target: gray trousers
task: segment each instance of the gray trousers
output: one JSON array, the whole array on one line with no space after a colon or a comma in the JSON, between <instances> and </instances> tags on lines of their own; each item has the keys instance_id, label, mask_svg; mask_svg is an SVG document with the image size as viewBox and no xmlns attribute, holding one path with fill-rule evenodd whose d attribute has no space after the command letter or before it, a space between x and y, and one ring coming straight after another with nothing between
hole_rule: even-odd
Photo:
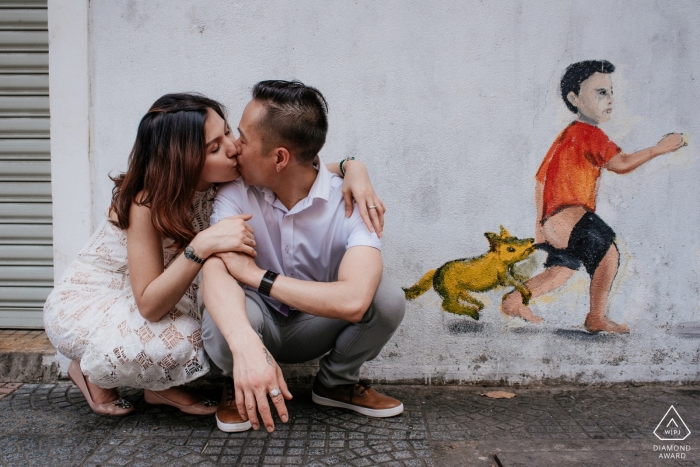
<instances>
[{"instance_id":1,"label":"gray trousers","mask_svg":"<svg viewBox=\"0 0 700 467\"><path fill-rule=\"evenodd\" d=\"M317 377L324 386L328 387L359 382L360 368L364 362L374 359L389 340L403 319L406 304L404 293L394 281L383 276L370 306L361 321L357 324L342 320L320 317L293 310L287 318L269 307L256 292L245 290L247 315L253 329L258 333L266 347L279 363L302 363L325 355L321 360ZM202 326L205 349L213 363L227 375L232 375L233 359L228 344L205 309Z\"/></svg>"}]
</instances>

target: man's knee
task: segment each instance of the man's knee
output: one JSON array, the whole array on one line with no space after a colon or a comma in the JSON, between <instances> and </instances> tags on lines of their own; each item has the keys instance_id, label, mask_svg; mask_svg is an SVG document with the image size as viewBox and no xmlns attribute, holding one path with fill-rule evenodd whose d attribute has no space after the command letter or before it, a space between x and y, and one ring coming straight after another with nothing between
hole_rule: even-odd
<instances>
[{"instance_id":1,"label":"man's knee","mask_svg":"<svg viewBox=\"0 0 700 467\"><path fill-rule=\"evenodd\" d=\"M390 332L394 332L398 327L402 321L404 316L406 305L405 293L395 281L383 275L370 308L362 321L377 320Z\"/></svg>"}]
</instances>

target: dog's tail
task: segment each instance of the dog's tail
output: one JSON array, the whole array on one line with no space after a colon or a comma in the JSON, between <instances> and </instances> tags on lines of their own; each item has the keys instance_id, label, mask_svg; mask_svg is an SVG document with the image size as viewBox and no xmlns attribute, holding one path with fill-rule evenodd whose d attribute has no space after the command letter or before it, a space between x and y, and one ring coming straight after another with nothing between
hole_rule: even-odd
<instances>
[{"instance_id":1,"label":"dog's tail","mask_svg":"<svg viewBox=\"0 0 700 467\"><path fill-rule=\"evenodd\" d=\"M403 288L407 300L411 300L416 298L421 295L427 291L432 287L433 283L433 277L437 269L434 269L427 272L417 283L412 286L408 288Z\"/></svg>"}]
</instances>

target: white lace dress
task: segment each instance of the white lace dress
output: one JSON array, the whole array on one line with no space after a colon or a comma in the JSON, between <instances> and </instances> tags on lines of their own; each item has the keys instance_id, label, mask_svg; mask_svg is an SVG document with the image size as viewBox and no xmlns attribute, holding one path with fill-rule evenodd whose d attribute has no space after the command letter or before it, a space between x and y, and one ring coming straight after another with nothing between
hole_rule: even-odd
<instances>
[{"instance_id":1,"label":"white lace dress","mask_svg":"<svg viewBox=\"0 0 700 467\"><path fill-rule=\"evenodd\" d=\"M132 292L127 261L127 233L105 219L91 238L89 243L67 269L62 279L50 294L44 308L44 322L47 335L57 350L70 359L80 361L82 371L94 384L106 388L124 386L161 390L191 381L207 373L210 368L203 347L201 328L201 308L198 296L199 275L193 282L177 305L157 322L149 322L140 315ZM216 190L197 193L193 205L194 226L197 233L208 226ZM163 241L164 268L176 257L176 252L168 247L174 242L168 239Z\"/></svg>"}]
</instances>

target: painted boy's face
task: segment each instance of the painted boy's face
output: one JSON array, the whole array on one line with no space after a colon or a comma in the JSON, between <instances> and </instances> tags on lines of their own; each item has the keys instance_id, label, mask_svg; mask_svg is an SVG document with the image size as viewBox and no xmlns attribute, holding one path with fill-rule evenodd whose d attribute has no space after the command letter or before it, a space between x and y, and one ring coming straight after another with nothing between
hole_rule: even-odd
<instances>
[{"instance_id":1,"label":"painted boy's face","mask_svg":"<svg viewBox=\"0 0 700 467\"><path fill-rule=\"evenodd\" d=\"M611 117L613 97L611 74L607 74L597 72L581 83L580 90L578 96L571 91L567 97L572 104L578 108L580 119L588 123L595 124L609 121Z\"/></svg>"}]
</instances>

